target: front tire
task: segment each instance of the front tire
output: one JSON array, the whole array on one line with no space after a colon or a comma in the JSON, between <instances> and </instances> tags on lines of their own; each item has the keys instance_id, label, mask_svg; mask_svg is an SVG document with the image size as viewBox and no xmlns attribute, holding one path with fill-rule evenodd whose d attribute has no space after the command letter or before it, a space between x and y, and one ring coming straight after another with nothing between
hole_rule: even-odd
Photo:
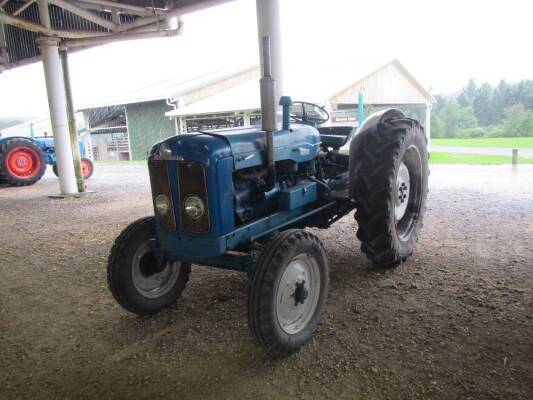
<instances>
[{"instance_id":1,"label":"front tire","mask_svg":"<svg viewBox=\"0 0 533 400\"><path fill-rule=\"evenodd\" d=\"M376 130L364 132L355 157L356 173L354 185L357 208L355 215L358 225L357 237L362 241L361 249L374 264L381 266L393 266L403 262L412 254L424 218L428 188L428 177L429 173L427 143L424 133L417 121L405 118L387 120Z\"/></svg>"},{"instance_id":2,"label":"front tire","mask_svg":"<svg viewBox=\"0 0 533 400\"><path fill-rule=\"evenodd\" d=\"M148 217L136 221L128 226L119 236L116 240L109 255L107 271L108 286L116 301L128 311L141 315L152 315L173 304L181 295L187 283L191 268L190 264L175 262L163 261L158 259L154 217Z\"/></svg>"},{"instance_id":3,"label":"front tire","mask_svg":"<svg viewBox=\"0 0 533 400\"><path fill-rule=\"evenodd\" d=\"M277 357L287 355L297 350L309 340L318 326L325 306L328 287L328 264L322 244L318 238L304 230L288 230L278 235L263 252L253 274L249 292L248 309L248 320L252 334L269 353Z\"/></svg>"},{"instance_id":4,"label":"front tire","mask_svg":"<svg viewBox=\"0 0 533 400\"><path fill-rule=\"evenodd\" d=\"M8 184L12 186L24 186L31 185L40 180L45 172L46 166L45 157L43 152L39 146L31 139L15 137L3 141L0 148L0 181Z\"/></svg>"}]
</instances>

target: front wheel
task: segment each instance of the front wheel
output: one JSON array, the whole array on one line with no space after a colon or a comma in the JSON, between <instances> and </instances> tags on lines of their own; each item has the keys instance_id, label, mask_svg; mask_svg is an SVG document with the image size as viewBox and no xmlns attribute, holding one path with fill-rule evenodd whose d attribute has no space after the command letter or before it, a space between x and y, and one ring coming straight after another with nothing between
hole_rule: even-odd
<instances>
[{"instance_id":1,"label":"front wheel","mask_svg":"<svg viewBox=\"0 0 533 400\"><path fill-rule=\"evenodd\" d=\"M311 338L319 323L325 306L328 287L328 264L323 247L319 239L306 231L298 230L287 230L276 237L264 251L260 258L253 274L249 292L248 309L248 321L252 333L268 352L275 356L284 356L297 350Z\"/></svg>"},{"instance_id":2,"label":"front wheel","mask_svg":"<svg viewBox=\"0 0 533 400\"><path fill-rule=\"evenodd\" d=\"M178 261L170 262L161 257L157 250L157 243L154 217L147 217L130 224L119 236L116 240L109 255L107 273L109 288L117 302L128 311L141 315L149 315L154 314L171 305L180 297L187 283L191 268L190 264L182 263Z\"/></svg>"},{"instance_id":3,"label":"front wheel","mask_svg":"<svg viewBox=\"0 0 533 400\"><path fill-rule=\"evenodd\" d=\"M428 191L428 160L427 143L422 129L416 121L405 118L388 120L376 130L364 133L355 159L357 172L354 184L357 207L355 215L358 225L357 237L362 241L361 249L371 261L380 266L393 266L405 261L412 253L421 228L426 207L426 199Z\"/></svg>"}]
</instances>

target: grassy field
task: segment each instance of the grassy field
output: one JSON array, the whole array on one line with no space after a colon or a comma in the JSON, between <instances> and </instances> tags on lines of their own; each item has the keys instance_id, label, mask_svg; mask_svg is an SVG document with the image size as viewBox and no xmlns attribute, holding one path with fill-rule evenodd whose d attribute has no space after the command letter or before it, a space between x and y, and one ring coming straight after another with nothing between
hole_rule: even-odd
<instances>
[{"instance_id":1,"label":"grassy field","mask_svg":"<svg viewBox=\"0 0 533 400\"><path fill-rule=\"evenodd\" d=\"M436 152L431 152L430 161L429 159L430 164L459 164L482 165L494 165L511 164L511 156L488 155L468 154ZM527 158L519 157L519 164L533 164L533 158Z\"/></svg>"},{"instance_id":2,"label":"grassy field","mask_svg":"<svg viewBox=\"0 0 533 400\"><path fill-rule=\"evenodd\" d=\"M469 147L499 148L515 148L519 149L524 148L533 148L533 137L512 137L508 138L487 138L465 139L448 139L436 138L431 140L431 146L446 146Z\"/></svg>"}]
</instances>

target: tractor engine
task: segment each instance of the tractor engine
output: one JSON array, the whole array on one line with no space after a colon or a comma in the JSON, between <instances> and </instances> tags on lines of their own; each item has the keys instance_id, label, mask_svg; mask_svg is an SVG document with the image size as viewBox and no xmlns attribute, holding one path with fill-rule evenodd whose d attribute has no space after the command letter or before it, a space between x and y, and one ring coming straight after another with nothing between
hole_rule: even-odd
<instances>
[{"instance_id":1,"label":"tractor engine","mask_svg":"<svg viewBox=\"0 0 533 400\"><path fill-rule=\"evenodd\" d=\"M320 137L316 128L303 124L296 124L289 130L274 131L274 153L276 180L272 188L265 187L268 173L265 163L266 151L265 133L256 127L218 130L180 135L169 138L153 146L148 159L155 213L161 242L165 242L165 236L174 241L177 236L183 239L200 234L206 238L206 248L213 246L212 255L223 253L219 241L221 237L250 222L277 211L289 211L299 208L318 200L317 183L311 178L315 173L315 161L320 149Z\"/></svg>"}]
</instances>

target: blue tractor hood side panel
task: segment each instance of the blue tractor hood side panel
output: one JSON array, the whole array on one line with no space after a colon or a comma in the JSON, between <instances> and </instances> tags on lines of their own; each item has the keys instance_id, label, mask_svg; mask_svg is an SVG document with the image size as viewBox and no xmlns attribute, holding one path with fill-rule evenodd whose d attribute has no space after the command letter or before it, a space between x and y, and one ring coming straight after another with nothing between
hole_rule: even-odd
<instances>
[{"instance_id":1,"label":"blue tractor hood side panel","mask_svg":"<svg viewBox=\"0 0 533 400\"><path fill-rule=\"evenodd\" d=\"M233 128L223 129L205 132L206 135L211 135L225 139L229 145L234 158L234 165L236 170L265 164L265 158L266 136L265 132L255 127L249 127L245 128ZM274 132L274 157L276 161L285 160L290 159L298 163L313 160L316 156L320 148L320 136L318 131L313 126L294 124L292 130L281 130Z\"/></svg>"},{"instance_id":2,"label":"blue tractor hood side panel","mask_svg":"<svg viewBox=\"0 0 533 400\"><path fill-rule=\"evenodd\" d=\"M159 147L162 143L166 143L170 148L172 152L172 156L180 156L189 161L196 161L208 167L215 166L218 161L226 157L231 157L231 148L225 140L212 135L201 133L189 133L171 137L163 140L155 144L150 151L150 158L158 153Z\"/></svg>"}]
</instances>

